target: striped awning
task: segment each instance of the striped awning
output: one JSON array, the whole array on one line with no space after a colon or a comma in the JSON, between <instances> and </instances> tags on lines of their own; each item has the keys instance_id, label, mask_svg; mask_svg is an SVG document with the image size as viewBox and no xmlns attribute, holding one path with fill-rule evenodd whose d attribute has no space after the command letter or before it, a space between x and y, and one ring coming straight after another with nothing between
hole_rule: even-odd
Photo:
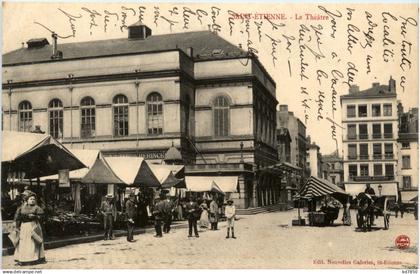
<instances>
[{"instance_id":1,"label":"striped awning","mask_svg":"<svg viewBox=\"0 0 420 274\"><path fill-rule=\"evenodd\" d=\"M298 199L308 199L308 200L327 195L330 195L338 200L343 203L346 203L347 199L350 195L342 189L326 180L318 178L311 176L308 180L302 187L298 194L293 198Z\"/></svg>"}]
</instances>

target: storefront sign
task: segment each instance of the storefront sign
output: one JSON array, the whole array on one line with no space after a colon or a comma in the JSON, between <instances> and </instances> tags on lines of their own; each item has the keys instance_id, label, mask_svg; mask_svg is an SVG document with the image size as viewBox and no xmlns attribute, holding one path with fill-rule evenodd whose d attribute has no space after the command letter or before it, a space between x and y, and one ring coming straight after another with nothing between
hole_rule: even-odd
<instances>
[{"instance_id":1,"label":"storefront sign","mask_svg":"<svg viewBox=\"0 0 420 274\"><path fill-rule=\"evenodd\" d=\"M62 187L70 187L69 172L69 170L67 169L65 170L60 170L59 173L59 186Z\"/></svg>"},{"instance_id":2,"label":"storefront sign","mask_svg":"<svg viewBox=\"0 0 420 274\"><path fill-rule=\"evenodd\" d=\"M139 157L141 157L145 159L163 159L165 157L165 153L162 151L154 151L150 152L141 152L139 153Z\"/></svg>"}]
</instances>

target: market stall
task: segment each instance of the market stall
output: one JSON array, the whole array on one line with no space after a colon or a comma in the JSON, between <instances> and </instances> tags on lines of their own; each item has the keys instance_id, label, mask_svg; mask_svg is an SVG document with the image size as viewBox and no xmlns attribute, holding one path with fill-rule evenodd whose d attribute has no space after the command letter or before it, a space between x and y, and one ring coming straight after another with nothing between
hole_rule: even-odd
<instances>
[{"instance_id":1,"label":"market stall","mask_svg":"<svg viewBox=\"0 0 420 274\"><path fill-rule=\"evenodd\" d=\"M326 180L310 176L302 187L299 192L294 198L297 200L304 200L308 201L308 216L310 225L327 225L332 223L338 217L339 205L335 202L338 201L345 206L351 197L349 193L346 192L342 189ZM316 202L321 200L324 199L324 204L318 212L316 209ZM299 220L301 219L300 214L300 207L298 211L299 216Z\"/></svg>"}]
</instances>

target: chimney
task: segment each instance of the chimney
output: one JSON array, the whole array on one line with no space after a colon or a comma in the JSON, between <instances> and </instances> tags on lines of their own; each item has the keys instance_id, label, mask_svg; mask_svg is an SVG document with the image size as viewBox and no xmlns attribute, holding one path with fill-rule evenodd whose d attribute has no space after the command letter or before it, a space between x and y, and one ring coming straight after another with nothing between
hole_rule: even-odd
<instances>
[{"instance_id":1,"label":"chimney","mask_svg":"<svg viewBox=\"0 0 420 274\"><path fill-rule=\"evenodd\" d=\"M288 112L288 105L282 104L284 105L280 105L279 107L279 111L282 112Z\"/></svg>"},{"instance_id":2,"label":"chimney","mask_svg":"<svg viewBox=\"0 0 420 274\"><path fill-rule=\"evenodd\" d=\"M52 35L52 51L53 49L52 55L53 57L57 56L57 34L53 32Z\"/></svg>"},{"instance_id":3,"label":"chimney","mask_svg":"<svg viewBox=\"0 0 420 274\"><path fill-rule=\"evenodd\" d=\"M389 89L388 89L390 93L396 93L396 82L392 77L391 75L389 82Z\"/></svg>"},{"instance_id":4,"label":"chimney","mask_svg":"<svg viewBox=\"0 0 420 274\"><path fill-rule=\"evenodd\" d=\"M193 58L193 48L192 47L188 47L187 50L187 55L192 58Z\"/></svg>"},{"instance_id":5,"label":"chimney","mask_svg":"<svg viewBox=\"0 0 420 274\"><path fill-rule=\"evenodd\" d=\"M357 85L351 85L349 90L349 94L354 94L359 92L359 86Z\"/></svg>"}]
</instances>

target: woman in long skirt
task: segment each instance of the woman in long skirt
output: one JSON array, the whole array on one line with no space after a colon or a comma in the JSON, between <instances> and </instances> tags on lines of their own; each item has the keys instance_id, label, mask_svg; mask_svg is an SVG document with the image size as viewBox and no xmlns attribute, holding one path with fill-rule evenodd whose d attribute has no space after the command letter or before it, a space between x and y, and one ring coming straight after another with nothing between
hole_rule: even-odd
<instances>
[{"instance_id":1,"label":"woman in long skirt","mask_svg":"<svg viewBox=\"0 0 420 274\"><path fill-rule=\"evenodd\" d=\"M43 209L36 205L36 197L35 193L29 193L25 198L26 202L17 210L15 217L16 227L19 233L19 241L15 250L14 258L18 265L31 265L45 262L43 237L40 222L44 214Z\"/></svg>"},{"instance_id":2,"label":"woman in long skirt","mask_svg":"<svg viewBox=\"0 0 420 274\"><path fill-rule=\"evenodd\" d=\"M203 201L203 202L200 206L202 211L200 219L200 227L206 229L208 228L209 223L209 219L208 208L206 202L207 201Z\"/></svg>"}]
</instances>

